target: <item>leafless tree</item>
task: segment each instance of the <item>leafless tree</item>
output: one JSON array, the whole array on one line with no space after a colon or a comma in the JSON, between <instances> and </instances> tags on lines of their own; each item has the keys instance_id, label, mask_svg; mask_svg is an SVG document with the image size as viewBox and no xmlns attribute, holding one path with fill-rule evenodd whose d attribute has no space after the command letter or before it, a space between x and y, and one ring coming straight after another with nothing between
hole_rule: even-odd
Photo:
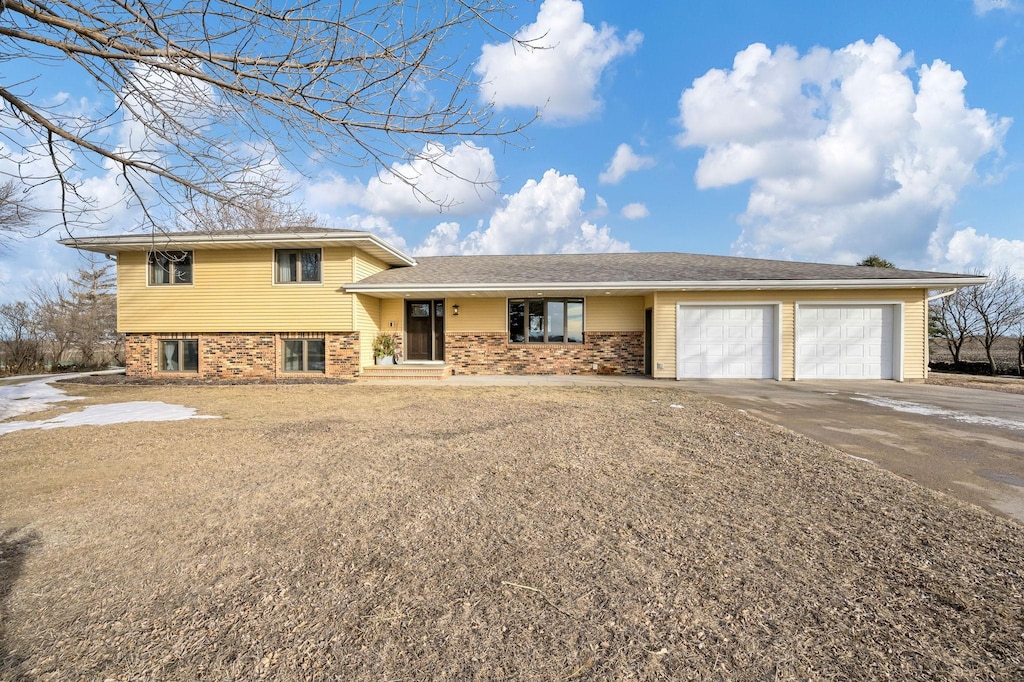
<instances>
[{"instance_id":1,"label":"leafless tree","mask_svg":"<svg viewBox=\"0 0 1024 682\"><path fill-rule=\"evenodd\" d=\"M256 196L245 204L225 203L213 200L205 200L186 213L179 222L178 227L183 230L194 230L206 232L271 232L298 228L314 228L324 226L318 216L288 202L282 198L271 196Z\"/></svg>"},{"instance_id":2,"label":"leafless tree","mask_svg":"<svg viewBox=\"0 0 1024 682\"><path fill-rule=\"evenodd\" d=\"M933 302L929 316L933 327L946 344L953 360L954 368L962 367L961 351L968 340L980 334L983 328L981 320L973 306L971 292L966 287Z\"/></svg>"},{"instance_id":3,"label":"leafless tree","mask_svg":"<svg viewBox=\"0 0 1024 682\"><path fill-rule=\"evenodd\" d=\"M376 0L366 3L277 0L184 0L180 2L105 0L3 0L0 4L0 62L18 62L0 81L0 98L8 111L0 117L4 154L21 170L18 180L31 186L55 181L61 189L62 225L68 230L94 208L79 183L91 168L115 168L128 195L142 208L150 226L174 224L159 208L171 204L181 213L198 197L240 206L266 189L265 175L279 163L300 171L310 155L343 165L389 167L388 162L420 154L426 140L494 136L508 140L523 127L497 118L491 106L478 104L467 56L470 32L501 33L495 22L509 10L505 0ZM53 67L65 78L84 78L99 90L98 109L69 108L39 88L38 75ZM11 72L29 74L16 83Z\"/></svg>"},{"instance_id":4,"label":"leafless tree","mask_svg":"<svg viewBox=\"0 0 1024 682\"><path fill-rule=\"evenodd\" d=\"M59 366L73 346L75 333L72 316L72 302L68 292L67 282L62 279L55 278L46 284L36 283L30 287L29 292L34 331L38 340L47 347L52 366Z\"/></svg>"},{"instance_id":5,"label":"leafless tree","mask_svg":"<svg viewBox=\"0 0 1024 682\"><path fill-rule=\"evenodd\" d=\"M21 301L0 305L0 363L4 374L20 374L35 370L41 365L42 360L39 343L33 331L32 310L28 302Z\"/></svg>"},{"instance_id":6,"label":"leafless tree","mask_svg":"<svg viewBox=\"0 0 1024 682\"><path fill-rule=\"evenodd\" d=\"M8 180L0 184L0 247L4 246L11 237L20 233L32 223L35 212L25 199L22 191L14 180Z\"/></svg>"},{"instance_id":7,"label":"leafless tree","mask_svg":"<svg viewBox=\"0 0 1024 682\"><path fill-rule=\"evenodd\" d=\"M1012 335L1015 341L1016 349L1016 358L1018 375L1024 378L1024 317L1015 325Z\"/></svg>"},{"instance_id":8,"label":"leafless tree","mask_svg":"<svg viewBox=\"0 0 1024 682\"><path fill-rule=\"evenodd\" d=\"M998 369L992 350L996 342L1011 332L1024 317L1024 282L1008 270L1004 268L992 276L991 281L986 284L968 289L970 303L981 325L979 337L983 345L991 373L995 374Z\"/></svg>"}]
</instances>

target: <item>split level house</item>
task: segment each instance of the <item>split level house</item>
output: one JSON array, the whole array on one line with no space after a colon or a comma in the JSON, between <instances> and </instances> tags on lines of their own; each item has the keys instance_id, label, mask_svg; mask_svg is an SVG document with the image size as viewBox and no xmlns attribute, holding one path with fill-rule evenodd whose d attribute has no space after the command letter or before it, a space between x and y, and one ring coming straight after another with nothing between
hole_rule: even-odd
<instances>
[{"instance_id":1,"label":"split level house","mask_svg":"<svg viewBox=\"0 0 1024 682\"><path fill-rule=\"evenodd\" d=\"M213 378L276 378L309 374L356 378L373 366L373 339L382 332L394 335L404 364L433 363L457 374L621 374L665 378L861 379L922 380L927 373L928 297L986 281L985 277L918 271L673 253L643 253L413 257L369 232L317 229L260 233L176 233L64 239L63 245L116 257L118 330L126 335L127 373L132 376L191 375Z\"/></svg>"}]
</instances>

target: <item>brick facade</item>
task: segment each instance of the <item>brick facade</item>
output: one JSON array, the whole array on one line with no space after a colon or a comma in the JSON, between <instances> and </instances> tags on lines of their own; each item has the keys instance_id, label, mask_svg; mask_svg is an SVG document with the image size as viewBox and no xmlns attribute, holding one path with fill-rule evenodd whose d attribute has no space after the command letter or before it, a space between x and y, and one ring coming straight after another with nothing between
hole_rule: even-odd
<instances>
[{"instance_id":1,"label":"brick facade","mask_svg":"<svg viewBox=\"0 0 1024 682\"><path fill-rule=\"evenodd\" d=\"M126 334L126 375L145 377L168 376L198 376L195 372L161 372L159 368L159 340L193 338L199 339L199 377L213 379L267 379L303 376L324 376L332 378L354 378L360 371L360 340L358 332L302 333L205 333L191 333ZM282 340L288 338L325 339L326 369L324 375L283 372Z\"/></svg>"},{"instance_id":2,"label":"brick facade","mask_svg":"<svg viewBox=\"0 0 1024 682\"><path fill-rule=\"evenodd\" d=\"M504 333L450 333L446 334L445 358L447 363L453 366L457 374L501 374L510 375L555 374L565 375L602 374L643 375L644 371L644 343L643 332L585 332L583 344L511 344Z\"/></svg>"}]
</instances>

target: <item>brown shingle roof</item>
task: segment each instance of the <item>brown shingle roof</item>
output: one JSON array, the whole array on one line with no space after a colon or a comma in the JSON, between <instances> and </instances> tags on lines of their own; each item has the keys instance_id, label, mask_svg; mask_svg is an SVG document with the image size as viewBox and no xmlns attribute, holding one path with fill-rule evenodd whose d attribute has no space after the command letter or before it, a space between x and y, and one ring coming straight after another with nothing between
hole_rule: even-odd
<instances>
[{"instance_id":1,"label":"brown shingle roof","mask_svg":"<svg viewBox=\"0 0 1024 682\"><path fill-rule=\"evenodd\" d=\"M419 285L439 285L505 284L509 285L603 283L716 282L765 281L907 280L969 279L977 276L907 270L663 252L659 253L628 253L418 257L416 266L395 268L381 272L359 282L356 286Z\"/></svg>"}]
</instances>

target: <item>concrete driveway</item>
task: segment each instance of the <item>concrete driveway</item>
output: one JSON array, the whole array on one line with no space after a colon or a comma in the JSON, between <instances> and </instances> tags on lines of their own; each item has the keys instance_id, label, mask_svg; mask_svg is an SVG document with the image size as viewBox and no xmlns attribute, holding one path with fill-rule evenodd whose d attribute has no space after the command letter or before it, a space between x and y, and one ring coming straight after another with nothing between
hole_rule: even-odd
<instances>
[{"instance_id":1,"label":"concrete driveway","mask_svg":"<svg viewBox=\"0 0 1024 682\"><path fill-rule=\"evenodd\" d=\"M683 382L679 386L833 446L928 487L981 506L997 514L1024 522L1024 395L922 384L901 384L893 382L793 382L700 380Z\"/></svg>"}]
</instances>

